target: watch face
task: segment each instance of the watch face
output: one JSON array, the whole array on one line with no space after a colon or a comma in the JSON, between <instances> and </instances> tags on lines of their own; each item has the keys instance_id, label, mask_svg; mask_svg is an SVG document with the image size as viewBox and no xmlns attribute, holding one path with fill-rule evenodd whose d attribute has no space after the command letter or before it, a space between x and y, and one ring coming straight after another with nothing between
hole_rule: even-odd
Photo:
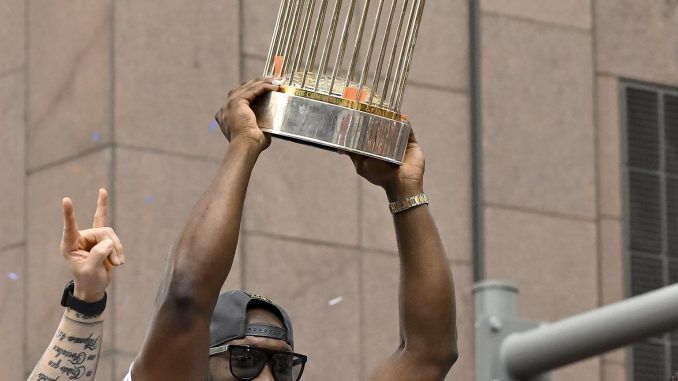
<instances>
[{"instance_id":1,"label":"watch face","mask_svg":"<svg viewBox=\"0 0 678 381\"><path fill-rule=\"evenodd\" d=\"M65 285L61 301L61 306L65 307L69 307L70 301L73 296L74 286L74 282L71 280Z\"/></svg>"}]
</instances>

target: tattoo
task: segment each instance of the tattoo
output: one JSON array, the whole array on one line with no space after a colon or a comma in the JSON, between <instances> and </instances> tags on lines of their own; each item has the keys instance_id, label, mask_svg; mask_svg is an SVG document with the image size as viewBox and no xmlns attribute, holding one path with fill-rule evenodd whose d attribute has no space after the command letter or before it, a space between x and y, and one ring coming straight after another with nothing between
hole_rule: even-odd
<instances>
[{"instance_id":1,"label":"tattoo","mask_svg":"<svg viewBox=\"0 0 678 381\"><path fill-rule=\"evenodd\" d=\"M94 317L100 320L89 320L95 318L83 318L79 316L72 316L64 315L64 318L77 323L82 324L100 324L104 321L101 319L101 315L96 315L98 316Z\"/></svg>"},{"instance_id":2,"label":"tattoo","mask_svg":"<svg viewBox=\"0 0 678 381\"><path fill-rule=\"evenodd\" d=\"M91 380L95 374L98 363L102 337L103 315L86 316L75 311L67 309L50 345L31 375L28 379L42 381Z\"/></svg>"},{"instance_id":3,"label":"tattoo","mask_svg":"<svg viewBox=\"0 0 678 381\"><path fill-rule=\"evenodd\" d=\"M101 314L97 314L87 315L76 311L76 317L78 318L87 320L90 319L98 318Z\"/></svg>"},{"instance_id":4,"label":"tattoo","mask_svg":"<svg viewBox=\"0 0 678 381\"><path fill-rule=\"evenodd\" d=\"M70 308L66 308L64 315L64 317L70 320L83 324L94 324L103 322L104 318L103 319L103 314L93 315L88 315L80 313Z\"/></svg>"},{"instance_id":5,"label":"tattoo","mask_svg":"<svg viewBox=\"0 0 678 381\"><path fill-rule=\"evenodd\" d=\"M70 343L79 344L83 344L84 349L89 350L96 350L101 336L93 337L91 332L88 337L84 337L68 336L62 331L58 330L55 336L55 338L61 342L65 339Z\"/></svg>"},{"instance_id":6,"label":"tattoo","mask_svg":"<svg viewBox=\"0 0 678 381\"><path fill-rule=\"evenodd\" d=\"M81 337L68 336L66 341L76 344L83 344L85 350L96 350L97 348L100 337L93 338L91 333L88 337L81 338Z\"/></svg>"},{"instance_id":7,"label":"tattoo","mask_svg":"<svg viewBox=\"0 0 678 381\"><path fill-rule=\"evenodd\" d=\"M81 364L85 361L87 356L84 352L75 352L67 350L56 345L51 349L56 353L55 358L59 358L60 355L68 359L72 364L77 365Z\"/></svg>"},{"instance_id":8,"label":"tattoo","mask_svg":"<svg viewBox=\"0 0 678 381\"><path fill-rule=\"evenodd\" d=\"M79 379L84 375L86 370L84 366L79 366L71 367L63 366L59 369L62 374L66 375L69 379Z\"/></svg>"},{"instance_id":9,"label":"tattoo","mask_svg":"<svg viewBox=\"0 0 678 381\"><path fill-rule=\"evenodd\" d=\"M76 352L67 350L55 345L52 349L55 353L54 360L49 361L48 364L51 368L58 370L62 374L72 380L75 379L79 379L88 374L91 376L92 372L87 370L84 364L86 360L96 359L96 355L91 355L87 356L85 352ZM69 361L66 363L62 363L62 358L58 358L61 356ZM83 344L86 346L89 344Z\"/></svg>"},{"instance_id":10,"label":"tattoo","mask_svg":"<svg viewBox=\"0 0 678 381\"><path fill-rule=\"evenodd\" d=\"M39 373L37 377L37 381L56 381L60 379L60 375L55 378L51 378L42 373Z\"/></svg>"}]
</instances>

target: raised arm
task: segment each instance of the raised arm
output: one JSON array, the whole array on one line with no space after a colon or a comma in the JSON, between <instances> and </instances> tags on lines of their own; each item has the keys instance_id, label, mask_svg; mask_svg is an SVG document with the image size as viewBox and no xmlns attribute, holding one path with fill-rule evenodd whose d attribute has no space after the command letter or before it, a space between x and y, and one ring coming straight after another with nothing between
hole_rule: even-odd
<instances>
[{"instance_id":1,"label":"raised arm","mask_svg":"<svg viewBox=\"0 0 678 381\"><path fill-rule=\"evenodd\" d=\"M79 231L75 219L72 201L68 198L63 199L64 225L61 252L68 264L73 277L72 296L87 304L66 308L53 338L29 377L28 380L50 380L65 379L94 380L101 350L103 329L102 307L105 307L105 291L112 278L114 267L124 263L123 247L114 231L107 224L107 208L108 196L106 190L100 189L92 230ZM88 312L94 310L102 312Z\"/></svg>"},{"instance_id":2,"label":"raised arm","mask_svg":"<svg viewBox=\"0 0 678 381\"><path fill-rule=\"evenodd\" d=\"M160 303L152 321L141 351L133 366L132 377L134 381L170 379L193 380L205 379L208 359L209 337L209 322L221 288L232 266L236 248L245 196L251 173L259 154L270 145L270 137L262 133L257 125L255 116L249 105L258 96L269 91L277 90L278 86L272 84L272 79L261 79L252 81L230 92L227 102L217 115L217 120L230 143L216 177L193 210L178 243L169 258L168 269L163 280L166 285L160 296Z\"/></svg>"},{"instance_id":3,"label":"raised arm","mask_svg":"<svg viewBox=\"0 0 678 381\"><path fill-rule=\"evenodd\" d=\"M456 330L455 298L452 277L437 228L427 205L420 205L393 215L401 267L399 300L401 343L396 351L370 380L376 381L397 380L443 380L458 356ZM401 167L372 159L368 159L353 155L351 157L358 173L372 183L381 187L385 190L389 202L395 202L424 193L423 180L425 166L423 153L412 132L409 140L404 163Z\"/></svg>"}]
</instances>

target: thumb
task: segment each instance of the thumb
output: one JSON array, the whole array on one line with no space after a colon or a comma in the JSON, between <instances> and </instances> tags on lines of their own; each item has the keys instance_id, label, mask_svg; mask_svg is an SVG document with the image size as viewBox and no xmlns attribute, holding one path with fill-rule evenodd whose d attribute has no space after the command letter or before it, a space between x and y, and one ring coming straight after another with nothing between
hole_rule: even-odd
<instances>
[{"instance_id":1,"label":"thumb","mask_svg":"<svg viewBox=\"0 0 678 381\"><path fill-rule=\"evenodd\" d=\"M97 244L91 249L88 257L85 262L93 266L100 266L105 265L105 263L110 256L111 260L110 263L116 266L120 264L116 254L114 256L114 243L110 238L106 238L108 239L103 240Z\"/></svg>"}]
</instances>

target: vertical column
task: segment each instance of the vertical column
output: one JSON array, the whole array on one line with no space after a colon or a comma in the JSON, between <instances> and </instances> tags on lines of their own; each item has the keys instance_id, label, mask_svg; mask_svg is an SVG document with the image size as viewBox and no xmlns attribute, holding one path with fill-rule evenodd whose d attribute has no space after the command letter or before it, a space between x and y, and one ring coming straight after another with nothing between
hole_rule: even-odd
<instances>
[{"instance_id":1,"label":"vertical column","mask_svg":"<svg viewBox=\"0 0 678 381\"><path fill-rule=\"evenodd\" d=\"M113 137L112 132L112 20L113 2L109 0L96 2L46 3L32 0L24 2L28 13L26 29L27 79L26 201L26 233L27 241L25 285L26 369L32 368L43 352L58 323L63 311L57 293L71 277L58 248L61 237L62 220L61 199L67 195L73 198L78 221L85 228L91 221L99 187L112 188ZM103 353L111 353L115 342L110 323L105 325ZM104 356L100 361L99 369L111 369L112 356ZM112 299L106 311L108 322L116 305ZM107 379L111 374L100 374L101 379Z\"/></svg>"},{"instance_id":2,"label":"vertical column","mask_svg":"<svg viewBox=\"0 0 678 381\"><path fill-rule=\"evenodd\" d=\"M26 280L25 275L25 180L25 94L26 90L25 59L25 27L26 11L25 2L21 0L5 1L0 9L0 43L3 47L3 53L0 58L0 195L0 260L0 298L3 302L3 311L0 315L0 335L5 343L0 351L0 368L7 379L25 379L24 369L26 365L25 361L24 338L26 330L24 309L26 301L24 296Z\"/></svg>"},{"instance_id":3,"label":"vertical column","mask_svg":"<svg viewBox=\"0 0 678 381\"><path fill-rule=\"evenodd\" d=\"M484 245L487 278L508 278L520 283L522 296L520 302L521 315L537 320L552 321L599 306L598 236L596 218L596 168L594 110L594 58L592 49L591 8L564 4L559 12L530 6L520 11L494 2L480 2L481 112L483 134L482 138ZM553 379L601 379L601 358L594 358L554 372ZM530 91L518 93L514 91L528 83ZM552 75L555 71L566 74L556 79ZM566 266L570 269L566 274L561 269ZM560 300L555 305L548 300Z\"/></svg>"},{"instance_id":4,"label":"vertical column","mask_svg":"<svg viewBox=\"0 0 678 381\"><path fill-rule=\"evenodd\" d=\"M273 19L257 28L250 27L257 22L253 20L243 27L240 19L250 14L252 7L265 1L229 0L203 3L200 7L190 0L169 0L161 3L143 2L115 2L115 62L116 104L115 113L117 153L115 157L115 209L118 234L130 252L128 266L117 273L115 320L116 353L115 380L120 380L136 354L148 327L149 318L168 253L185 225L191 209L211 181L228 145L220 130L213 121L214 114L225 102L229 89L241 84L241 70L251 69L241 61L252 57L247 55L257 52L257 62L244 81L260 74L264 66L280 1L266 1L265 15ZM225 288L241 288L240 262L235 262ZM144 36L175 36L171 38L152 38L153 50ZM254 32L267 34L260 40Z\"/></svg>"}]
</instances>

